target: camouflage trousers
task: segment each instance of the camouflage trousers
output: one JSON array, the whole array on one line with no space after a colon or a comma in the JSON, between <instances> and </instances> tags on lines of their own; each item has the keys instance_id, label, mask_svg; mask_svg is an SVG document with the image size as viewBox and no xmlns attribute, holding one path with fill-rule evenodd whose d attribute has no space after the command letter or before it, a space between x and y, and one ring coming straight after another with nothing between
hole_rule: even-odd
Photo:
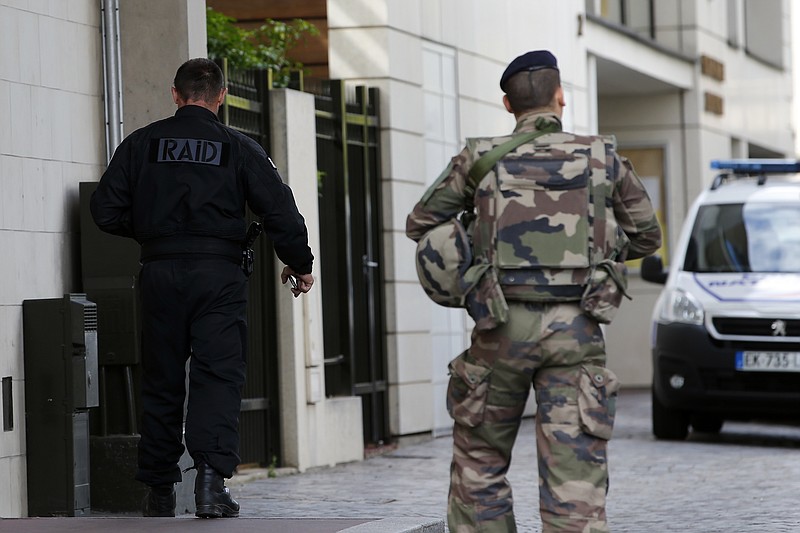
<instances>
[{"instance_id":1,"label":"camouflage trousers","mask_svg":"<svg viewBox=\"0 0 800 533\"><path fill-rule=\"evenodd\" d=\"M506 477L514 444L531 386L535 389L538 406L536 426L541 518L544 532L571 532L592 533L607 532L605 502L608 485L607 442L611 435L618 382L613 373L605 368L605 347L601 329L597 322L583 313L577 304L550 304L509 302L509 321L490 331L474 331L470 349L451 361L447 405L454 422L454 446L448 507L448 521L451 533L507 533L516 531L511 487Z\"/></svg>"}]
</instances>

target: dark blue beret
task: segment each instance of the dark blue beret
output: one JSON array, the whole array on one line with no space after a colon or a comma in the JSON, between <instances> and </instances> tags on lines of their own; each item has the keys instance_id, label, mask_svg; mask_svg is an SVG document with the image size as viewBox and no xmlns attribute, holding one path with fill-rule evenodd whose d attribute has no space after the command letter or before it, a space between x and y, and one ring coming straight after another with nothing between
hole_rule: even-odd
<instances>
[{"instance_id":1,"label":"dark blue beret","mask_svg":"<svg viewBox=\"0 0 800 533\"><path fill-rule=\"evenodd\" d=\"M539 50L528 52L519 56L512 61L505 70L500 79L500 87L505 93L505 83L514 75L523 71L532 71L550 68L558 71L557 61L554 55L546 50Z\"/></svg>"}]
</instances>

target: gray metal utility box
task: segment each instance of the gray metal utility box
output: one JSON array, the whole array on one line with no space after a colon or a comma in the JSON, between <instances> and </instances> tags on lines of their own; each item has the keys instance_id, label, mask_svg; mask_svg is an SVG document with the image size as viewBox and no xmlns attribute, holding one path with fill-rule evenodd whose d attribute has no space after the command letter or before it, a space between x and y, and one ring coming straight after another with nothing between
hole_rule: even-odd
<instances>
[{"instance_id":1,"label":"gray metal utility box","mask_svg":"<svg viewBox=\"0 0 800 533\"><path fill-rule=\"evenodd\" d=\"M89 408L98 406L97 309L95 304L87 300L85 294L65 294L63 298L31 300L23 301L24 357L28 495L28 516L84 516L90 514L89 451Z\"/></svg>"}]
</instances>

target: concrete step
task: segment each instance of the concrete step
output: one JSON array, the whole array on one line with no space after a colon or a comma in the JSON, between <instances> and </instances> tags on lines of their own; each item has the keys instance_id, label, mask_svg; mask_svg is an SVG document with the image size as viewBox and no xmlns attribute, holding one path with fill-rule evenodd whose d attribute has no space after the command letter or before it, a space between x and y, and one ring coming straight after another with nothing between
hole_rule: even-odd
<instances>
[{"instance_id":1,"label":"concrete step","mask_svg":"<svg viewBox=\"0 0 800 533\"><path fill-rule=\"evenodd\" d=\"M120 518L102 517L80 518L76 517L46 518L0 519L0 533L47 533L51 532L66 533L129 533L146 531L150 533L202 533L206 531L218 531L222 528L228 533L446 533L443 521L426 518L394 518L376 519L360 518L356 519L340 518L334 519L266 518L210 519L205 520L187 516L178 518L152 518L132 517Z\"/></svg>"}]
</instances>

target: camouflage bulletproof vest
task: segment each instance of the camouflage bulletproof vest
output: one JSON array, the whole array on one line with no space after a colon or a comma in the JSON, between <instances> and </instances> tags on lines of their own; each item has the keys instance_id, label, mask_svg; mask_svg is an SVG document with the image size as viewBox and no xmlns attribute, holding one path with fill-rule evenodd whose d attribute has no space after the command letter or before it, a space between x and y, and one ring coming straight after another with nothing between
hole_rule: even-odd
<instances>
[{"instance_id":1,"label":"camouflage bulletproof vest","mask_svg":"<svg viewBox=\"0 0 800 533\"><path fill-rule=\"evenodd\" d=\"M614 145L613 139L596 136L581 136L559 132L545 135L512 151L500 160L479 183L475 194L476 222L473 232L474 255L477 261L494 265L505 296L509 299L532 301L579 301L594 266L604 259L616 257L626 240L615 220L612 207L613 175L607 168ZM509 138L469 138L467 145L477 158Z\"/></svg>"}]
</instances>

